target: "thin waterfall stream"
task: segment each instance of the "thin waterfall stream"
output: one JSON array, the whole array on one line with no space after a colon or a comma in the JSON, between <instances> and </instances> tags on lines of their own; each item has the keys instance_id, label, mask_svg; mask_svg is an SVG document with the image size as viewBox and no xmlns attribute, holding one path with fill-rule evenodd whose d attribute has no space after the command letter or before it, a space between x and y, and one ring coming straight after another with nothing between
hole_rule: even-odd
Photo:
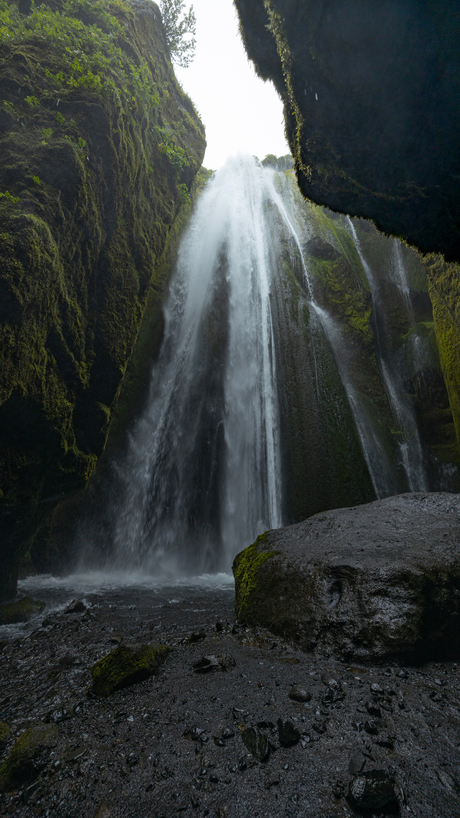
<instances>
[{"instance_id":1,"label":"thin waterfall stream","mask_svg":"<svg viewBox=\"0 0 460 818\"><path fill-rule=\"evenodd\" d=\"M352 219L347 217L348 224L369 282L373 301L375 314L380 318L380 322L376 320L375 327L377 342L377 348L379 365L393 412L402 433L402 439L399 444L402 462L407 478L408 487L410 491L428 491L428 483L424 467L422 447L413 408L404 393L399 373L385 354L380 336L385 330L386 315L382 304L377 284L371 268L364 256ZM411 308L407 275L401 254L399 243L394 242L393 246L396 259L395 269L396 273L396 283L412 323L414 323L413 313Z\"/></svg>"}]
</instances>

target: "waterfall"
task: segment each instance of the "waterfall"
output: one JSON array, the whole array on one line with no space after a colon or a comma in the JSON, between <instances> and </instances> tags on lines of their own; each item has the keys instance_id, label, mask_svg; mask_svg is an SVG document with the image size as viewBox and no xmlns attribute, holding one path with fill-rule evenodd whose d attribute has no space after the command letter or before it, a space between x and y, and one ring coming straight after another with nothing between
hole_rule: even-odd
<instances>
[{"instance_id":1,"label":"waterfall","mask_svg":"<svg viewBox=\"0 0 460 818\"><path fill-rule=\"evenodd\" d=\"M280 470L279 425L271 302L273 264L270 255L270 224L264 213L268 191L263 171L252 158L234 158L208 183L182 240L165 310L165 334L159 358L153 368L148 405L130 433L126 456L115 463L118 490L109 515L113 545L106 559L112 568L141 570L163 576L229 570L233 556L266 529L281 526L282 484Z\"/></svg>"},{"instance_id":2,"label":"waterfall","mask_svg":"<svg viewBox=\"0 0 460 818\"><path fill-rule=\"evenodd\" d=\"M386 316L378 284L371 266L366 260L352 219L347 217L348 225L371 289L374 313L376 317L375 326L377 345L378 362L390 404L402 438L398 444L402 463L406 476L409 491L429 491L423 460L423 453L414 410L409 398L405 394L400 371L393 364L390 356L385 353L382 336L386 330ZM410 322L415 323L410 298L409 281L398 242L393 241L393 250L395 261L393 269L388 271L389 278L394 271L394 279L405 306Z\"/></svg>"},{"instance_id":3,"label":"waterfall","mask_svg":"<svg viewBox=\"0 0 460 818\"><path fill-rule=\"evenodd\" d=\"M228 571L234 555L265 531L331 507L352 505L407 490L427 490L422 451L413 408L404 390L404 369L386 341L385 301L351 219L335 216L335 220L303 200L292 175L265 168L251 156L232 159L210 180L200 196L181 241L164 308L165 330L159 356L152 368L148 399L130 430L124 451L113 462L105 509L96 509L86 526L80 526L81 567L140 572L162 578ZM399 246L392 245L391 286L398 288L411 327L414 323L407 272ZM367 324L372 299L374 326Z\"/></svg>"}]
</instances>

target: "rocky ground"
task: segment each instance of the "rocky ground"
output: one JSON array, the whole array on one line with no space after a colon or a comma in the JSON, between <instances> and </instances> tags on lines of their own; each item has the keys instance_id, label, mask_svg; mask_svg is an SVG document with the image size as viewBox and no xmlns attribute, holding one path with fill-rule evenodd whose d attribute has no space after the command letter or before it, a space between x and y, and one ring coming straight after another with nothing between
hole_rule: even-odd
<instances>
[{"instance_id":1,"label":"rocky ground","mask_svg":"<svg viewBox=\"0 0 460 818\"><path fill-rule=\"evenodd\" d=\"M336 818L340 816L398 814L412 818L453 818L460 815L460 674L456 663L432 664L419 667L350 665L308 654L262 629L241 627L235 619L233 588L114 589L98 594L85 593L82 605L46 609L26 629L1 628L0 720L12 730L4 739L2 762L18 737L31 725L55 724L55 733L23 784L0 794L0 814L7 816L51 816L83 818L171 818L176 815L239 818L277 816ZM91 666L120 642L160 642L173 648L157 675L102 699L91 695ZM395 793L385 808L362 809L382 788ZM213 656L208 673L194 667L204 656Z\"/></svg>"}]
</instances>

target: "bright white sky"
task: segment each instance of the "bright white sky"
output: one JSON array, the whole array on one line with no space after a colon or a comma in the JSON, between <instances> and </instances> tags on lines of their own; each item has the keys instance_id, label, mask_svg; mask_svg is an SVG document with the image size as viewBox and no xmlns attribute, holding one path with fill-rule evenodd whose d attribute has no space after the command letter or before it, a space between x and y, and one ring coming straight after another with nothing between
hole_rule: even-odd
<instances>
[{"instance_id":1,"label":"bright white sky","mask_svg":"<svg viewBox=\"0 0 460 818\"><path fill-rule=\"evenodd\" d=\"M216 170L223 164L228 156L241 152L255 155L262 159L269 153L279 156L289 153L289 148L285 140L282 103L271 82L264 83L255 73L252 63L248 61L238 30L237 15L232 0L193 0L197 23L197 43L195 60L186 70L175 66L175 72L185 91L192 99L206 128L207 149L203 165L208 168ZM191 3L187 0L185 4L188 10Z\"/></svg>"}]
</instances>

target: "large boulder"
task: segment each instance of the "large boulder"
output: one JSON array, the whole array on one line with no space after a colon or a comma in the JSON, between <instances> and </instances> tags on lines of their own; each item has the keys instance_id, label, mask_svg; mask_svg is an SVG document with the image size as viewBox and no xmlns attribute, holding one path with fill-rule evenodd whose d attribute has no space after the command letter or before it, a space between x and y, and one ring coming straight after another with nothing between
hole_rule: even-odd
<instances>
[{"instance_id":1,"label":"large boulder","mask_svg":"<svg viewBox=\"0 0 460 818\"><path fill-rule=\"evenodd\" d=\"M371 661L398 658L413 662L445 658L459 658L460 647L460 496L446 493L411 493L388 498L361 506L334 510L318 514L298 524L267 532L235 557L233 566L236 590L236 613L246 623L263 625L276 633L295 640L302 648L345 659Z\"/></svg>"}]
</instances>

